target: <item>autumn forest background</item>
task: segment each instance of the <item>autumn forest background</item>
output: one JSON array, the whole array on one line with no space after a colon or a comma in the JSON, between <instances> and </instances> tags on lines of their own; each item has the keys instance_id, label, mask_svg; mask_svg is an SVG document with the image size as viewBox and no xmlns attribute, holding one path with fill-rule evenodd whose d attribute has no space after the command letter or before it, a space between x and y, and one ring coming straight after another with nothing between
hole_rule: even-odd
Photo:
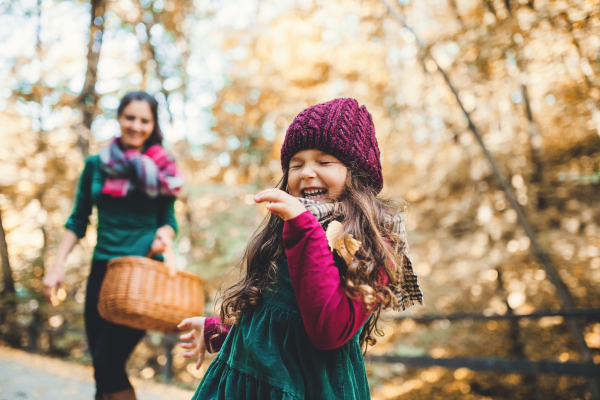
<instances>
[{"instance_id":1,"label":"autumn forest background","mask_svg":"<svg viewBox=\"0 0 600 400\"><path fill-rule=\"evenodd\" d=\"M382 327L385 334L366 356L373 399L599 399L598 382L589 375L600 359L600 111L600 1L589 0L0 0L0 246L2 274L0 281L0 344L88 364L82 311L95 236L94 217L86 235L67 260L67 279L54 304L46 303L41 292L44 272L50 266L69 215L84 159L119 131L114 117L120 98L130 90L145 90L158 98L165 145L185 172L186 185L175 206L180 228L175 247L177 266L204 277L207 315L213 313L219 288L235 276L232 265L266 211L253 203L252 195L280 179L279 149L287 127L302 108L337 97L355 97L374 117L385 177L384 197L402 197L408 204L407 227L411 256L425 296L425 307L415 307L400 315L386 313ZM195 388L206 367L197 372L170 337L150 332L127 365L132 376ZM486 370L459 364L447 368L434 361L461 358L587 364L579 375ZM379 356L418 357L434 360L430 365L383 361ZM534 313L546 313L538 318L518 317Z\"/></svg>"}]
</instances>

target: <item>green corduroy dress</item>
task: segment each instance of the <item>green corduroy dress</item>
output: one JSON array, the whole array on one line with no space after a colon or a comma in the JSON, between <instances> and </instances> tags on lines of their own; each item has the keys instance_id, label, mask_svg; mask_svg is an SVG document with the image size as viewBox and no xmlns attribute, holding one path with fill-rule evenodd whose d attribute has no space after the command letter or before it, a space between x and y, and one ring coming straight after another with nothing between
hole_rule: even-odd
<instances>
[{"instance_id":1,"label":"green corduroy dress","mask_svg":"<svg viewBox=\"0 0 600 400\"><path fill-rule=\"evenodd\" d=\"M334 350L320 350L312 344L305 329L293 290L287 261L284 257L278 264L277 280L266 293L262 302L243 316L239 324L232 327L217 357L212 361L192 400L294 400L303 399L326 400L330 399L359 400L370 399L369 390L363 358L359 343L359 332L344 345Z\"/></svg>"}]
</instances>

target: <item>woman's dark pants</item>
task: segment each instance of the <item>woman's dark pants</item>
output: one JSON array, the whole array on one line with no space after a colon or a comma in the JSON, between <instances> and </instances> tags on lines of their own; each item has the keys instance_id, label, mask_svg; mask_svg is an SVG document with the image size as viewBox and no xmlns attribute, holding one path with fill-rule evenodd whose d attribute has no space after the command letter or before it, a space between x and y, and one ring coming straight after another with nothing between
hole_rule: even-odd
<instances>
[{"instance_id":1,"label":"woman's dark pants","mask_svg":"<svg viewBox=\"0 0 600 400\"><path fill-rule=\"evenodd\" d=\"M89 347L93 362L97 393L107 394L114 393L128 389L132 387L125 370L125 365L127 360L137 344L145 334L145 331L114 324L103 319L98 312L98 301L101 285L106 272L107 260L93 262L87 285L87 292L85 306L85 324Z\"/></svg>"}]
</instances>

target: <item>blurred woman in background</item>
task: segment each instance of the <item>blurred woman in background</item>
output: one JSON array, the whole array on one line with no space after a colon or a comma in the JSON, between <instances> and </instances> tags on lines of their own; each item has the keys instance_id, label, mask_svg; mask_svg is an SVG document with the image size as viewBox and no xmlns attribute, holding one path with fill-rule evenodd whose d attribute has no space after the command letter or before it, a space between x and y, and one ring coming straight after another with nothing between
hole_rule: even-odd
<instances>
[{"instance_id":1,"label":"blurred woman in background","mask_svg":"<svg viewBox=\"0 0 600 400\"><path fill-rule=\"evenodd\" d=\"M118 257L155 255L158 260L160 255L170 245L177 230L177 224L174 213L175 196L180 192L183 182L182 174L162 145L163 138L158 123L157 112L158 104L155 98L144 92L131 92L124 96L120 103L117 114L121 135L102 148L98 154L88 157L81 177L73 211L65 226L66 230L51 268L44 277L44 293L50 300L53 289L58 289L65 279L64 264L67 256L79 239L84 238L93 206L97 207L98 215L97 244L94 250L90 275L88 281L84 315L89 348L92 357L96 384L96 400L131 400L137 398L125 371L125 364L134 348L144 335L145 331L114 324L103 319L98 312L98 299L108 260Z\"/></svg>"}]
</instances>

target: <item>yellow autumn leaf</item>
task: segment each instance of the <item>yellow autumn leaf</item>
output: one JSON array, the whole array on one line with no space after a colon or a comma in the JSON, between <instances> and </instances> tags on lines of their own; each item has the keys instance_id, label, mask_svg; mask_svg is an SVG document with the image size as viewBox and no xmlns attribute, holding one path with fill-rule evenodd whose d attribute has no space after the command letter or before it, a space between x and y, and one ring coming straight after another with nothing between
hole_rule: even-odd
<instances>
[{"instance_id":1,"label":"yellow autumn leaf","mask_svg":"<svg viewBox=\"0 0 600 400\"><path fill-rule=\"evenodd\" d=\"M326 231L326 235L330 249L335 251L343 258L348 266L353 261L353 255L357 252L361 245L361 242L353 238L354 237L350 234L343 235L343 225L338 221L332 221L329 225Z\"/></svg>"}]
</instances>

